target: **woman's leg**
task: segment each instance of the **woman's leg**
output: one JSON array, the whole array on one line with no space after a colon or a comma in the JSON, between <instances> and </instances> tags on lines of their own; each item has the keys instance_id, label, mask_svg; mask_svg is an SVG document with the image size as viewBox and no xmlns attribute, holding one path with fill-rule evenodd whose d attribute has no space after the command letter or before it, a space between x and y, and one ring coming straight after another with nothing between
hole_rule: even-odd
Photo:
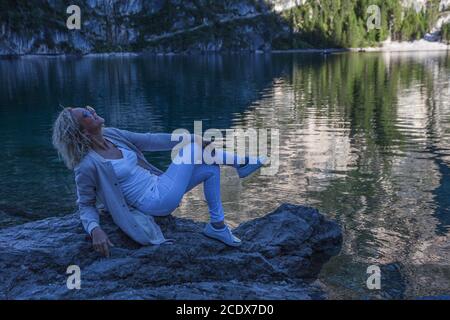
<instances>
[{"instance_id":1,"label":"woman's leg","mask_svg":"<svg viewBox=\"0 0 450 320\"><path fill-rule=\"evenodd\" d=\"M242 157L235 153L228 152L221 149L215 148L213 154L210 156L214 157L210 160L218 160L222 164L229 165L235 168L240 178L244 178L248 176L257 170L263 165L267 162L267 157L263 156L258 157L250 156L244 156Z\"/></svg>"},{"instance_id":2,"label":"woman's leg","mask_svg":"<svg viewBox=\"0 0 450 320\"><path fill-rule=\"evenodd\" d=\"M216 223L223 222L224 216L220 193L220 169L218 165L210 165L202 163L198 164L194 163L196 159L201 159L201 147L196 143L192 143L183 147L177 157L182 157L186 152L190 151L192 159L187 163L183 163L178 159L174 159L174 161L169 167L164 174L160 175L157 187L160 194L159 199L153 199L151 202L144 205L142 211L146 212L149 214L161 216L170 214L179 204L184 194L200 183L204 181L204 192L211 217L211 222Z\"/></svg>"},{"instance_id":3,"label":"woman's leg","mask_svg":"<svg viewBox=\"0 0 450 320\"><path fill-rule=\"evenodd\" d=\"M152 199L148 204L148 213L154 215L166 215L171 213L178 205L185 193L190 190L204 180L204 191L211 217L211 223L207 224L203 230L203 234L209 237L220 241L230 246L236 247L241 244L241 240L232 234L230 228L223 223L224 217L220 194L220 167L216 164L209 165L202 162L202 143L195 142L183 147L165 173L160 176L156 187L160 195L160 199ZM187 163L183 163L179 158L187 151L191 151L193 159ZM200 164L196 164L196 160L200 160Z\"/></svg>"},{"instance_id":4,"label":"woman's leg","mask_svg":"<svg viewBox=\"0 0 450 320\"><path fill-rule=\"evenodd\" d=\"M224 219L224 210L222 205L220 189L220 169L219 165L197 164L194 168L191 178L186 189L186 193L192 189L199 184L203 182L203 188L205 199L207 202L210 215L210 220L212 224L222 223Z\"/></svg>"},{"instance_id":5,"label":"woman's leg","mask_svg":"<svg viewBox=\"0 0 450 320\"><path fill-rule=\"evenodd\" d=\"M213 155L212 153L212 158L220 162L217 164L229 165L234 167L238 167L247 163L249 159L249 157L245 156L242 157L235 153L229 152L219 148L214 148Z\"/></svg>"}]
</instances>

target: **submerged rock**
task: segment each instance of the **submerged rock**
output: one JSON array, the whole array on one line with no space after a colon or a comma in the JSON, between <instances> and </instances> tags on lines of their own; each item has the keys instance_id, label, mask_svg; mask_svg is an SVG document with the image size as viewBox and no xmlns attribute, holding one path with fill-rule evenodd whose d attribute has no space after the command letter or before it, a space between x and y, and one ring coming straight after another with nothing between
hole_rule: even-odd
<instances>
[{"instance_id":1,"label":"submerged rock","mask_svg":"<svg viewBox=\"0 0 450 320\"><path fill-rule=\"evenodd\" d=\"M156 219L167 238L175 239L175 244L155 246L139 246L116 227L108 216L101 216L102 226L115 246L109 259L101 258L92 248L90 240L84 232L76 214L55 218L50 218L0 230L0 299L205 299L311 299L324 298L324 293L315 279L323 264L332 256L339 252L342 239L341 229L336 223L326 218L315 209L297 205L284 204L264 217L245 222L235 229L234 233L244 241L240 248L230 248L217 241L207 238L201 234L204 223L171 216ZM81 289L69 290L66 285L68 275L66 271L69 265L78 265L81 270Z\"/></svg>"}]
</instances>

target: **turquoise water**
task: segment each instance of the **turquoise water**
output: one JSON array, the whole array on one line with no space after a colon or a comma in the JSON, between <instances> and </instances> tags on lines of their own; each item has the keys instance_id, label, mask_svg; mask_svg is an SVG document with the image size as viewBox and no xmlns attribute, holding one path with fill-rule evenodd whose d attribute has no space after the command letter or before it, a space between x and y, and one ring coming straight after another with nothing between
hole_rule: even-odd
<instances>
[{"instance_id":1,"label":"turquoise water","mask_svg":"<svg viewBox=\"0 0 450 320\"><path fill-rule=\"evenodd\" d=\"M344 229L343 252L324 267L320 276L331 296L337 298L409 297L450 293L449 243L450 207L450 57L445 53L363 54L349 53L324 56L302 54L146 57L141 56L68 58L30 57L13 60L0 60L0 134L3 144L0 166L0 227L6 227L41 218L66 214L75 210L75 193L73 175L58 159L50 141L52 123L60 107L91 105L106 119L106 125L137 131L171 131L178 128L193 129L193 120L203 120L203 128L272 128L280 131L280 168L275 176L255 175L241 182L227 167L222 170L222 191L227 220L233 226L271 211L284 201L318 207L325 215L338 220ZM199 187L187 195L176 215L205 221L209 215ZM382 290L369 291L366 287L366 267L378 264L382 270ZM170 162L170 153L147 154L152 162L164 170Z\"/></svg>"}]
</instances>

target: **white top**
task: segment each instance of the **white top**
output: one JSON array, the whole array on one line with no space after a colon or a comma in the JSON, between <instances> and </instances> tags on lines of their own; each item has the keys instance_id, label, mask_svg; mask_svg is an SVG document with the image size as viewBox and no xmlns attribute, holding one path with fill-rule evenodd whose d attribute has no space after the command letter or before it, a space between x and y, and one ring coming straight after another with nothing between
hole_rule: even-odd
<instances>
[{"instance_id":1,"label":"white top","mask_svg":"<svg viewBox=\"0 0 450 320\"><path fill-rule=\"evenodd\" d=\"M115 172L126 201L131 205L135 205L140 200L148 193L154 192L157 176L146 169L138 165L138 160L135 152L122 147L118 147L122 152L123 157L119 159L108 159L111 163Z\"/></svg>"}]
</instances>

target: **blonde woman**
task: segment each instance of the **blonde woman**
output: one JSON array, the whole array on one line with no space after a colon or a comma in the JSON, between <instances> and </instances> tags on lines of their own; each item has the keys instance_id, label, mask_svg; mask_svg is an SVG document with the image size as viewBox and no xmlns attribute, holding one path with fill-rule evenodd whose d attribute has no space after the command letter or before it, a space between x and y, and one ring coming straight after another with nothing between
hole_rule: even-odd
<instances>
[{"instance_id":1,"label":"blonde woman","mask_svg":"<svg viewBox=\"0 0 450 320\"><path fill-rule=\"evenodd\" d=\"M220 241L230 246L239 246L241 242L224 222L224 214L220 193L220 170L218 164L206 164L202 157L202 150L208 143L195 135L190 135L188 143L182 145L176 157L164 173L152 165L144 158L143 151L169 151L181 142L171 140L171 133L138 133L111 127L104 127L104 119L98 115L94 109L88 106L84 108L64 108L57 117L53 127L53 144L69 169L74 170L77 194L77 203L81 220L84 228L91 237L94 249L104 255L109 257L111 243L106 233L101 229L97 205L97 199L111 215L115 223L134 240L144 245L170 242L170 239L165 239L159 227L153 220L153 216L167 216L177 208L184 194L202 182L210 215L210 221L202 232L207 236ZM221 159L233 159L231 166L235 167L240 177L245 177L259 169L267 159L263 157L247 157L240 159L237 155L215 148L215 156ZM186 163L186 155L192 158Z\"/></svg>"}]
</instances>

